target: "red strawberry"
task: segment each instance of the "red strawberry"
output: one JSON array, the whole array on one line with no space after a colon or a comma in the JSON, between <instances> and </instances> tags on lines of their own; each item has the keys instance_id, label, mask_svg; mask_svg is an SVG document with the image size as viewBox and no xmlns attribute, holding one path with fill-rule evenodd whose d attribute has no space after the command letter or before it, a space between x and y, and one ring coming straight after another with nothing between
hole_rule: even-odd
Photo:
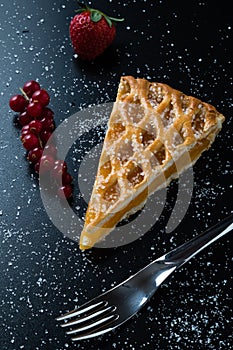
<instances>
[{"instance_id":1,"label":"red strawberry","mask_svg":"<svg viewBox=\"0 0 233 350\"><path fill-rule=\"evenodd\" d=\"M79 4L82 8L77 12L81 12L71 20L69 29L70 31L70 36L73 47L75 51L82 59L87 60L92 60L104 52L107 47L111 44L115 36L116 32L115 24L112 22L123 21L123 19L121 19L110 17L98 10L90 8L84 4Z\"/></svg>"}]
</instances>

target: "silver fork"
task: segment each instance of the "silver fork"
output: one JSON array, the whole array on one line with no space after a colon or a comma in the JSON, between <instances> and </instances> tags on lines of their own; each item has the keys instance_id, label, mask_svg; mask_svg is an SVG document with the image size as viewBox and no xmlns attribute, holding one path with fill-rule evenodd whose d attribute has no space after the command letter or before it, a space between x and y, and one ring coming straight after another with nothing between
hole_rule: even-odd
<instances>
[{"instance_id":1,"label":"silver fork","mask_svg":"<svg viewBox=\"0 0 233 350\"><path fill-rule=\"evenodd\" d=\"M137 313L146 303L152 296L165 279L174 271L183 265L198 253L218 239L233 229L233 213L211 228L171 251L152 262L138 272L110 290L100 295L86 303L82 306L59 317L56 320L65 322L60 325L66 328L70 328L66 333L72 336L73 341L95 337L110 331L121 325Z\"/></svg>"}]
</instances>

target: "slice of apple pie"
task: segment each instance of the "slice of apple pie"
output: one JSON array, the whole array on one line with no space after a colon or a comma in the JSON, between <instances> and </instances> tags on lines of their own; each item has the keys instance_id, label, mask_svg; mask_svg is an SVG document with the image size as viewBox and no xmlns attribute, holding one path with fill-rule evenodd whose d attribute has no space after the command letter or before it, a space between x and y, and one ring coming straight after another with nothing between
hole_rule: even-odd
<instances>
[{"instance_id":1,"label":"slice of apple pie","mask_svg":"<svg viewBox=\"0 0 233 350\"><path fill-rule=\"evenodd\" d=\"M86 214L85 223L80 239L80 249L89 249L111 232L122 219L134 213L143 207L149 195L159 189L168 185L170 181L178 176L177 165L179 161L179 173L195 163L202 153L210 147L220 129L225 118L211 105L174 89L163 83L150 82L144 79L136 79L130 76L121 77L116 101L113 106L101 154L97 173L91 197Z\"/></svg>"}]
</instances>

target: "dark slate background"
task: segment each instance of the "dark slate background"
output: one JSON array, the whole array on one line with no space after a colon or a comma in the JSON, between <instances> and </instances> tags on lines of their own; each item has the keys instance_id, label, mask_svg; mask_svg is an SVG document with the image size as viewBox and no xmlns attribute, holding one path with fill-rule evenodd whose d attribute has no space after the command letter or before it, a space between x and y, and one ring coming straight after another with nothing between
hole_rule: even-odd
<instances>
[{"instance_id":1,"label":"dark slate background","mask_svg":"<svg viewBox=\"0 0 233 350\"><path fill-rule=\"evenodd\" d=\"M97 7L113 16L125 17L125 21L117 25L117 37L105 54L93 63L82 62L74 55L69 38L69 23L78 6L76 1L68 0L47 1L3 0L0 5L0 104L1 108L0 129L0 178L1 182L0 191L0 350L123 349L182 350L203 349L224 350L232 347L232 267L231 238L229 234L214 244L165 282L153 298L138 315L113 333L105 335L101 338L73 344L55 320L56 316L79 305L121 281L151 261L225 217L232 211L232 13L228 1L106 1L93 1L92 6ZM223 128L212 147L194 166L194 190L190 206L183 220L174 232L167 234L164 228L174 205L178 182L171 183L167 192L167 202L161 217L153 229L140 239L128 245L114 249L95 249L82 253L75 242L63 236L50 221L42 204L37 179L28 165L19 137L19 130L14 123L14 113L9 109L8 101L28 79L36 79L51 95L50 107L54 110L57 126L67 117L90 105L114 101L121 75L131 75L165 83L214 105L226 118ZM70 171L74 177L75 194L78 190L77 157L70 155L67 160ZM71 205L73 209L77 208L76 197Z\"/></svg>"}]
</instances>

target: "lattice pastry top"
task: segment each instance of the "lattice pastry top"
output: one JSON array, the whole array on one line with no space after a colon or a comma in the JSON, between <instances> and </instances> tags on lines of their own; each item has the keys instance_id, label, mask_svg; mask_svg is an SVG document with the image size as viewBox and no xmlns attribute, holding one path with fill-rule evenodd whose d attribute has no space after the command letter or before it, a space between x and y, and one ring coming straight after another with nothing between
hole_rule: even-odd
<instances>
[{"instance_id":1,"label":"lattice pastry top","mask_svg":"<svg viewBox=\"0 0 233 350\"><path fill-rule=\"evenodd\" d=\"M84 227L80 239L80 249L89 249L97 242L113 230L117 223L123 218L133 213L141 208L150 194L160 188L168 185L169 181L178 176L176 165L179 161L179 173L193 164L200 156L203 151L209 148L222 126L224 118L213 106L194 97L189 96L162 83L155 83L142 79L136 79L130 76L121 77L116 100L108 124L108 128L104 142L91 198L87 209Z\"/></svg>"}]
</instances>

